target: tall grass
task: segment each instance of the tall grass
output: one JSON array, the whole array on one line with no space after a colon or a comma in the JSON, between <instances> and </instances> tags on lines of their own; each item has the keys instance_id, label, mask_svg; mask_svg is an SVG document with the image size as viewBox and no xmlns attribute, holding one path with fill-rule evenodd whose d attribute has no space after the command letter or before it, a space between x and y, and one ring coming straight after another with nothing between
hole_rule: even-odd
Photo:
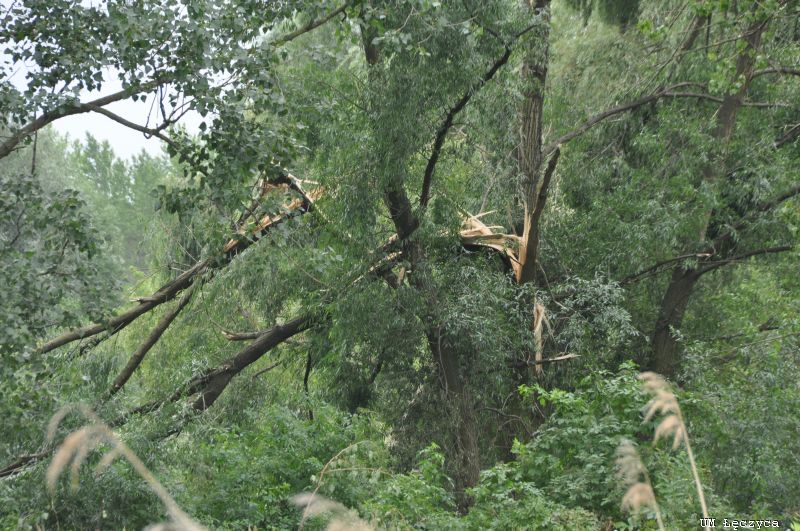
<instances>
[{"instance_id":1,"label":"tall grass","mask_svg":"<svg viewBox=\"0 0 800 531\"><path fill-rule=\"evenodd\" d=\"M687 454L704 520L708 521L709 514L702 485L682 412L677 399L668 382L661 376L653 372L643 372L637 378L642 382L643 390L653 396L644 409L644 423L659 415L663 416L654 433L653 445L663 438L672 437L672 449L677 449L683 444ZM647 471L640 459L637 451L629 441L623 441L618 448L617 464L620 475L628 489L622 500L622 510L637 512L644 506L654 509L660 530L664 530L664 524ZM706 526L706 531L711 528Z\"/></svg>"}]
</instances>

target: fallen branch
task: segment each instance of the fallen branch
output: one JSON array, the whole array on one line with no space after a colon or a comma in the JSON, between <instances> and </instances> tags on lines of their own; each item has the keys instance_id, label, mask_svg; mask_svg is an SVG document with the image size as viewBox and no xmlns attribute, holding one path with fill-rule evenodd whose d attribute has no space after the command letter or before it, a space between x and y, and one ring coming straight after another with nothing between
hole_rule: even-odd
<instances>
[{"instance_id":1,"label":"fallen branch","mask_svg":"<svg viewBox=\"0 0 800 531\"><path fill-rule=\"evenodd\" d=\"M165 284L150 296L139 298L137 306L128 310L104 323L96 323L69 331L45 343L34 351L41 355L71 342L91 337L108 331L104 338L114 335L132 323L139 317L162 304L171 300L184 290L191 286L197 277L208 270L218 269L227 265L236 256L258 241L273 227L308 211L306 198L296 198L283 206L283 212L273 215L265 215L254 228L250 229L249 234L242 229L239 236L226 243L222 250L222 260L208 258L199 262L175 279ZM322 193L321 188L307 193L307 197L315 201Z\"/></svg>"},{"instance_id":2,"label":"fallen branch","mask_svg":"<svg viewBox=\"0 0 800 531\"><path fill-rule=\"evenodd\" d=\"M124 368L116 378L107 393L107 398L109 398L118 392L127 382L139 366L147 353L158 341L177 316L190 301L195 287L193 285L183 296L176 306L162 318L147 338L131 356Z\"/></svg>"},{"instance_id":3,"label":"fallen branch","mask_svg":"<svg viewBox=\"0 0 800 531\"><path fill-rule=\"evenodd\" d=\"M211 406L227 387L231 379L247 367L258 360L269 351L292 337L310 328L313 322L309 316L301 316L281 325L277 325L266 331L253 342L234 356L217 367L207 371L190 381L186 387L188 395L197 395L191 406L198 411L202 411Z\"/></svg>"}]
</instances>

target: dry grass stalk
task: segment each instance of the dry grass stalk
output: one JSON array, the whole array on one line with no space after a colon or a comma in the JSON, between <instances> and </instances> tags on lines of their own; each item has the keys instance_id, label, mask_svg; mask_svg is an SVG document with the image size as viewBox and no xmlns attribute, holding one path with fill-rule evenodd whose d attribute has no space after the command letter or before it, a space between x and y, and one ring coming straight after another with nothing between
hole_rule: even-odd
<instances>
[{"instance_id":1,"label":"dry grass stalk","mask_svg":"<svg viewBox=\"0 0 800 531\"><path fill-rule=\"evenodd\" d=\"M73 490L78 489L79 469L92 451L102 444L108 444L112 448L103 456L94 473L101 473L118 457L124 457L132 466L164 504L171 519L169 523L153 525L147 529L172 529L184 531L205 531L204 527L192 520L177 504L166 490L138 457L90 408L82 405L63 408L52 417L47 429L47 443L51 443L55 436L60 423L69 412L78 409L91 423L69 434L56 451L46 473L47 486L52 494L55 490L58 479L68 466L70 467L71 486Z\"/></svg>"},{"instance_id":2,"label":"dry grass stalk","mask_svg":"<svg viewBox=\"0 0 800 531\"><path fill-rule=\"evenodd\" d=\"M374 528L340 503L331 500L313 493L304 493L292 497L291 501L296 505L304 508L303 513L303 523L307 518L327 514L332 514L325 531L372 531Z\"/></svg>"},{"instance_id":3,"label":"dry grass stalk","mask_svg":"<svg viewBox=\"0 0 800 531\"><path fill-rule=\"evenodd\" d=\"M622 499L622 510L637 513L644 507L650 507L655 513L657 522L660 530L665 530L661 513L647 471L631 441L623 440L620 444L617 451L617 467L618 475L628 489Z\"/></svg>"},{"instance_id":4,"label":"dry grass stalk","mask_svg":"<svg viewBox=\"0 0 800 531\"><path fill-rule=\"evenodd\" d=\"M328 461L323 467L317 479L317 484L313 492L309 494L301 494L294 497L293 502L297 505L305 507L302 516L299 528L302 531L308 517L315 515L314 510L326 513L327 509L321 508L324 498L318 495L318 492L321 487L325 475L331 465L335 462L343 455L365 441L361 440L349 445L341 450ZM328 502L336 504L337 502L326 500Z\"/></svg>"},{"instance_id":5,"label":"dry grass stalk","mask_svg":"<svg viewBox=\"0 0 800 531\"><path fill-rule=\"evenodd\" d=\"M653 372L643 372L638 377L643 383L643 388L653 397L645 407L645 423L658 414L665 416L656 428L654 436L654 444L662 437L673 436L673 449L677 449L682 442L686 449L703 515L707 522L709 516L704 493L682 413L676 397L672 391L668 382L661 376Z\"/></svg>"}]
</instances>

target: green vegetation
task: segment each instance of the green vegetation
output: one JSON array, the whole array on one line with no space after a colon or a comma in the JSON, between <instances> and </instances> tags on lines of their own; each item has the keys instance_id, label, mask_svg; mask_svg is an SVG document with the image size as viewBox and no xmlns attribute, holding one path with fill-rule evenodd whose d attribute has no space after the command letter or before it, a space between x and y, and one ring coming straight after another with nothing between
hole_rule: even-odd
<instances>
[{"instance_id":1,"label":"green vegetation","mask_svg":"<svg viewBox=\"0 0 800 531\"><path fill-rule=\"evenodd\" d=\"M800 4L789 0L535 0L262 1L162 0L87 2L22 0L0 10L0 332L0 529L134 529L165 521L179 529L412 529L696 529L703 517L800 521L800 280L797 251L800 221ZM90 113L164 142L164 153L121 159L107 141L62 138L50 125L63 117ZM121 116L115 102L142 101L142 116ZM203 120L196 132L183 125L188 112ZM10 81L23 64L26 81ZM123 89L104 90L113 76Z\"/></svg>"}]
</instances>

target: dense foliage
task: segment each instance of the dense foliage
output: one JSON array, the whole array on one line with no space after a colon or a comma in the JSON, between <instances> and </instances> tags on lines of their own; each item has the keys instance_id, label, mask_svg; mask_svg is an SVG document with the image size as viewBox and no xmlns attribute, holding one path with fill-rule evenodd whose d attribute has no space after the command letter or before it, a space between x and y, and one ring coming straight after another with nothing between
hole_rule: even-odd
<instances>
[{"instance_id":1,"label":"dense foliage","mask_svg":"<svg viewBox=\"0 0 800 531\"><path fill-rule=\"evenodd\" d=\"M0 10L0 236L0 418L0 528L134 528L186 514L209 529L325 527L327 520L384 528L478 529L691 529L702 516L798 520L800 483L800 280L797 249L800 214L800 6L794 1L515 0L294 2L185 0L77 2L24 0ZM60 117L95 113L165 143L164 155L120 159L107 142L59 137L49 126ZM70 413L42 439L49 419L66 405L88 404L120 438L102 437L102 425ZM654 369L670 380L655 398L664 417L655 418L637 373ZM113 103L128 99L146 101L147 117L118 116ZM622 464L626 447L642 460L631 486ZM121 458L119 440L154 474L151 478ZM203 120L197 132L181 126L190 111ZM71 486L63 456L76 451ZM304 515L298 494L319 496ZM25 63L25 87L10 78ZM175 500L166 502L154 477Z\"/></svg>"}]
</instances>

